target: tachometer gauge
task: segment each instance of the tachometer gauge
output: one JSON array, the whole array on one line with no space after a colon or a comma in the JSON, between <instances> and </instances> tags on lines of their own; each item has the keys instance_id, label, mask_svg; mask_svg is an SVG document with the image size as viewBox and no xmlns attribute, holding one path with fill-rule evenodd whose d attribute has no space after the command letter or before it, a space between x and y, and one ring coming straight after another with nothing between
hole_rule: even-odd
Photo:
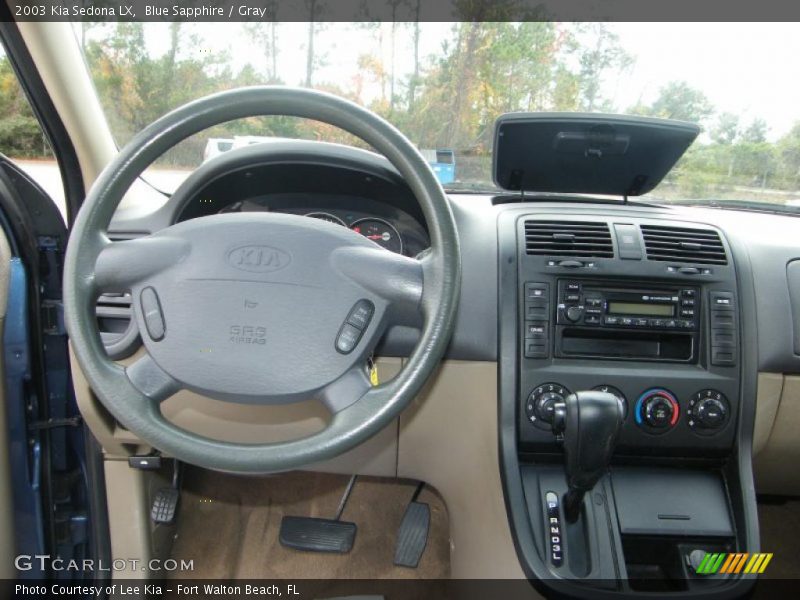
<instances>
[{"instance_id":1,"label":"tachometer gauge","mask_svg":"<svg viewBox=\"0 0 800 600\"><path fill-rule=\"evenodd\" d=\"M329 213L323 212L312 212L307 214L303 216L305 216L322 220L336 224L346 227L346 223L341 219Z\"/></svg>"},{"instance_id":2,"label":"tachometer gauge","mask_svg":"<svg viewBox=\"0 0 800 600\"><path fill-rule=\"evenodd\" d=\"M350 228L354 231L357 232L381 246L396 253L401 254L403 249L402 240L397 230L389 223L381 219L371 218L366 218L353 222Z\"/></svg>"}]
</instances>

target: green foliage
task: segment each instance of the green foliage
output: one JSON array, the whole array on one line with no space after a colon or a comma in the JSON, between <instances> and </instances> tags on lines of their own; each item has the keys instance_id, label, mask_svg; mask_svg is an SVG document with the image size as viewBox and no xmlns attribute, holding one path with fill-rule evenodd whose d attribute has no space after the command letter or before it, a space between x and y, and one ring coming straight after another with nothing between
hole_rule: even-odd
<instances>
[{"instance_id":1,"label":"green foliage","mask_svg":"<svg viewBox=\"0 0 800 600\"><path fill-rule=\"evenodd\" d=\"M15 157L28 158L51 157L52 153L40 126L21 88L9 61L5 56L0 56L0 153Z\"/></svg>"},{"instance_id":2,"label":"green foliage","mask_svg":"<svg viewBox=\"0 0 800 600\"><path fill-rule=\"evenodd\" d=\"M326 24L318 22L304 32L302 44L306 67L290 75L290 84L305 82L363 105L387 118L421 148L455 148L459 183L480 182L488 186L493 125L500 113L519 111L619 111L606 91L614 88L614 81L635 62L624 50L613 30L603 23L561 24L544 21L508 22L509 15L518 14L526 4L520 0L457 0L456 8L463 17L439 43L440 50L430 57L420 55L426 30L417 23L383 25L366 19L358 28L369 33L370 40L360 52L357 73L344 73L334 81L322 81L328 51L317 37ZM158 56L149 51L143 23L82 23L78 31L99 96L116 138L123 143L152 121L181 104L213 92L243 86L280 82L281 24L243 23L240 33L253 43L253 53L245 62L222 53L211 54L193 34L192 24L171 23L155 25L164 36ZM672 197L748 197L800 188L800 123L775 143L767 142L768 124L759 117L744 123L738 114L718 113L703 92L682 81L665 81L650 104L641 102L625 112L697 122L706 130L655 193ZM252 135L311 138L364 146L353 137L327 125L294 118L256 117L218 125L181 143L160 159L161 164L192 167L200 163L207 138ZM0 151L17 156L42 156L50 152L7 60L0 55ZM413 53L413 71L396 74L395 52ZM331 0L303 0L309 16L324 16ZM396 0L396 5L419 9L418 0Z\"/></svg>"},{"instance_id":3,"label":"green foliage","mask_svg":"<svg viewBox=\"0 0 800 600\"><path fill-rule=\"evenodd\" d=\"M637 105L628 112L649 116L687 121L702 124L713 114L714 108L703 92L692 87L683 81L672 81L660 88L659 93L655 101L649 106Z\"/></svg>"}]
</instances>

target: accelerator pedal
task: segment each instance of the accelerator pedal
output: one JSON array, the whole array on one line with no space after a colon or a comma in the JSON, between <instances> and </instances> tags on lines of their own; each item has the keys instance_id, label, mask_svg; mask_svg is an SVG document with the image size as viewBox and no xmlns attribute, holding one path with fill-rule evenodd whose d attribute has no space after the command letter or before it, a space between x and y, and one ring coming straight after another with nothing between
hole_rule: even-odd
<instances>
[{"instance_id":1,"label":"accelerator pedal","mask_svg":"<svg viewBox=\"0 0 800 600\"><path fill-rule=\"evenodd\" d=\"M151 510L151 519L154 523L168 525L173 523L177 514L180 497L181 471L181 463L177 460L173 460L173 474L171 486L168 486L158 489L153 499Z\"/></svg>"},{"instance_id":2,"label":"accelerator pedal","mask_svg":"<svg viewBox=\"0 0 800 600\"><path fill-rule=\"evenodd\" d=\"M395 551L394 560L394 565L411 568L417 568L426 547L430 525L430 509L428 504L416 501L425 484L421 482L418 486L407 508L399 529Z\"/></svg>"},{"instance_id":3,"label":"accelerator pedal","mask_svg":"<svg viewBox=\"0 0 800 600\"><path fill-rule=\"evenodd\" d=\"M284 516L281 523L279 538L281 545L298 550L312 552L341 553L348 553L352 549L357 531L356 523L341 521L341 517L356 480L356 475L352 475L341 500L334 519L328 519L292 516Z\"/></svg>"}]
</instances>

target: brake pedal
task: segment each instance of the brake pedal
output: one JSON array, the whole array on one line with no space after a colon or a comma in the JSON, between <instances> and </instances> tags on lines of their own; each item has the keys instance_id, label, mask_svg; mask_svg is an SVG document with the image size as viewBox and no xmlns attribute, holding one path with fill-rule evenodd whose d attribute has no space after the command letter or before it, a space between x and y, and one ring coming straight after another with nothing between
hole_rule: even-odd
<instances>
[{"instance_id":1,"label":"brake pedal","mask_svg":"<svg viewBox=\"0 0 800 600\"><path fill-rule=\"evenodd\" d=\"M173 460L173 472L172 485L160 488L156 493L153 499L151 510L151 520L157 524L172 524L177 514L180 496L181 470L179 461Z\"/></svg>"},{"instance_id":2,"label":"brake pedal","mask_svg":"<svg viewBox=\"0 0 800 600\"><path fill-rule=\"evenodd\" d=\"M418 486L407 508L399 529L395 551L394 560L394 565L416 569L426 548L430 525L430 509L428 504L416 501L425 484L421 482Z\"/></svg>"},{"instance_id":3,"label":"brake pedal","mask_svg":"<svg viewBox=\"0 0 800 600\"><path fill-rule=\"evenodd\" d=\"M340 521L345 505L351 493L357 476L353 475L348 484L341 500L334 519L328 519L292 516L284 516L281 522L279 537L281 545L298 550L312 552L347 553L352 549L357 531L356 523Z\"/></svg>"}]
</instances>

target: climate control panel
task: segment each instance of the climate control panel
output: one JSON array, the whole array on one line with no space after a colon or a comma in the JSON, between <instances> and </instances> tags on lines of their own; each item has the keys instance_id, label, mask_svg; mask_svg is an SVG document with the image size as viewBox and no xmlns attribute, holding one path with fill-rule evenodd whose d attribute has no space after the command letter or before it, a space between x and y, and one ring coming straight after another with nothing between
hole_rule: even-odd
<instances>
[{"instance_id":1,"label":"climate control panel","mask_svg":"<svg viewBox=\"0 0 800 600\"><path fill-rule=\"evenodd\" d=\"M524 398L521 419L521 441L536 439L542 441L548 440L551 444L555 441L551 429L555 405L572 392L582 389L590 389L611 393L622 400L625 412L619 447L624 451L635 447L666 448L672 451L694 448L705 448L710 444L724 447L733 428L728 426L732 419L732 406L726 394L717 389L705 388L689 392L682 388L678 391L664 386L649 386L631 393L630 387L617 386L607 383L596 383L592 385L570 381L569 385L555 381L545 381L533 387Z\"/></svg>"}]
</instances>

